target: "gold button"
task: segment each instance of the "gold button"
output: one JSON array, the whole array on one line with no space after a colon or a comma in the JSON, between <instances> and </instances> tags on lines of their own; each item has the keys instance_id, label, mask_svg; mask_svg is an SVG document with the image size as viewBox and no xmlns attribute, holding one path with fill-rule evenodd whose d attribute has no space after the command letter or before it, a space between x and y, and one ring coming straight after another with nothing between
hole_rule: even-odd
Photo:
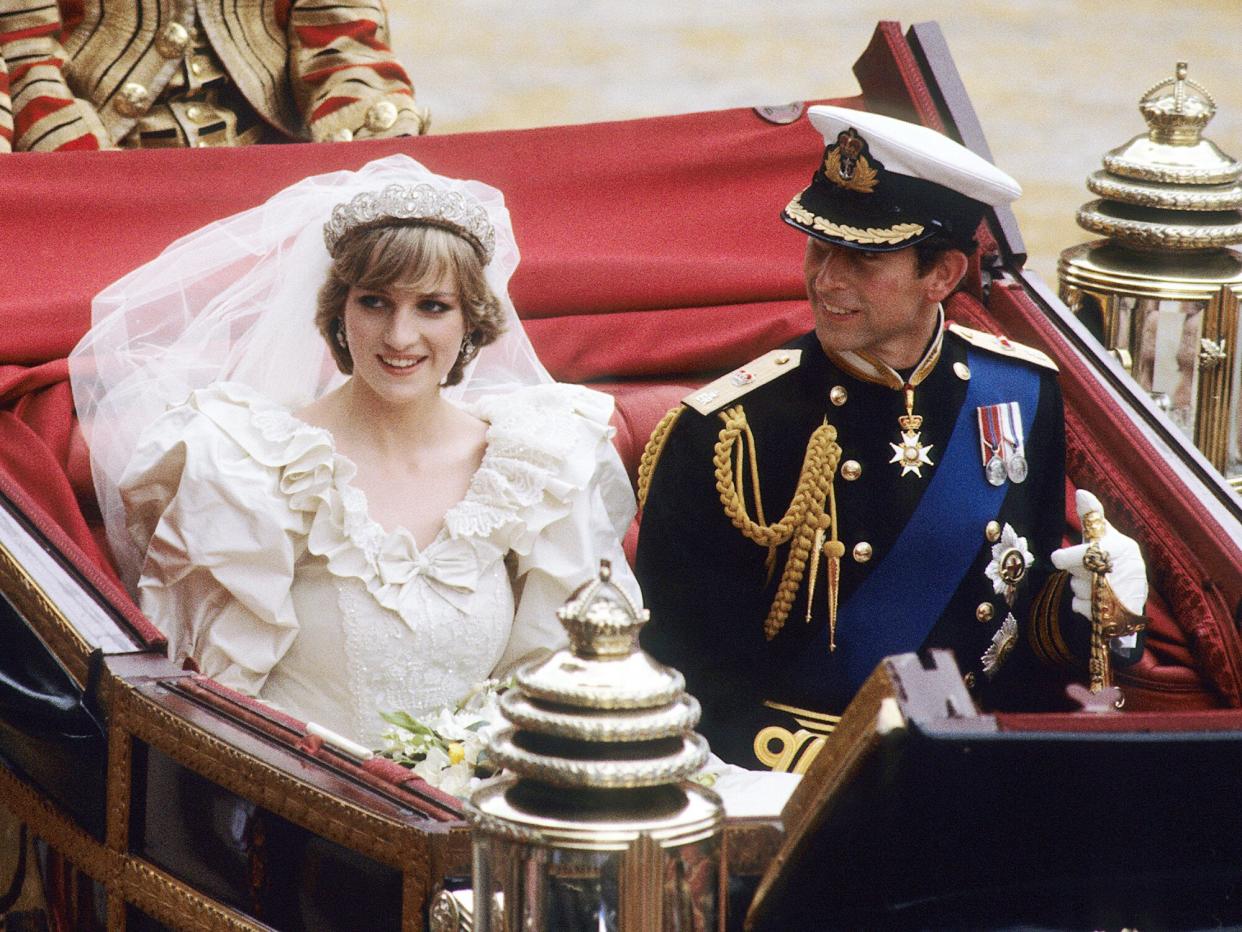
<instances>
[{"instance_id":1,"label":"gold button","mask_svg":"<svg viewBox=\"0 0 1242 932\"><path fill-rule=\"evenodd\" d=\"M970 369L966 364L959 361L953 364L953 370L957 377L964 381L968 381L971 376Z\"/></svg>"},{"instance_id":2,"label":"gold button","mask_svg":"<svg viewBox=\"0 0 1242 932\"><path fill-rule=\"evenodd\" d=\"M975 614L978 621L984 623L990 622L994 616L994 608L992 604L984 601L977 606Z\"/></svg>"},{"instance_id":3,"label":"gold button","mask_svg":"<svg viewBox=\"0 0 1242 932\"><path fill-rule=\"evenodd\" d=\"M974 672L969 672L963 676L964 685L969 689L973 689L976 683L976 678Z\"/></svg>"},{"instance_id":4,"label":"gold button","mask_svg":"<svg viewBox=\"0 0 1242 932\"><path fill-rule=\"evenodd\" d=\"M194 75L198 76L202 74L206 67L205 61L201 58L197 57L190 62L190 70Z\"/></svg>"},{"instance_id":5,"label":"gold button","mask_svg":"<svg viewBox=\"0 0 1242 932\"><path fill-rule=\"evenodd\" d=\"M342 128L332 133L331 137L332 141L347 142L352 141L354 137L353 131L348 128Z\"/></svg>"},{"instance_id":6,"label":"gold button","mask_svg":"<svg viewBox=\"0 0 1242 932\"><path fill-rule=\"evenodd\" d=\"M791 357L786 353L780 353L775 357L774 361L776 365L784 365L788 363Z\"/></svg>"},{"instance_id":7,"label":"gold button","mask_svg":"<svg viewBox=\"0 0 1242 932\"><path fill-rule=\"evenodd\" d=\"M993 520L988 522L985 528L985 536L987 541L991 543L996 543L1000 539L1002 531L1001 526L997 521Z\"/></svg>"},{"instance_id":8,"label":"gold button","mask_svg":"<svg viewBox=\"0 0 1242 932\"><path fill-rule=\"evenodd\" d=\"M196 147L203 148L210 147L211 144L206 140L200 138L195 145Z\"/></svg>"},{"instance_id":9,"label":"gold button","mask_svg":"<svg viewBox=\"0 0 1242 932\"><path fill-rule=\"evenodd\" d=\"M829 393L829 398L832 404L836 406L842 406L848 401L848 391L842 386L838 385L833 387Z\"/></svg>"},{"instance_id":10,"label":"gold button","mask_svg":"<svg viewBox=\"0 0 1242 932\"><path fill-rule=\"evenodd\" d=\"M149 92L144 85L134 82L126 82L121 88L114 102L115 109L125 117L137 117L148 109L151 101Z\"/></svg>"},{"instance_id":11,"label":"gold button","mask_svg":"<svg viewBox=\"0 0 1242 932\"><path fill-rule=\"evenodd\" d=\"M398 116L398 109L391 101L383 100L373 104L368 108L365 121L367 129L376 132L387 130L395 124Z\"/></svg>"},{"instance_id":12,"label":"gold button","mask_svg":"<svg viewBox=\"0 0 1242 932\"><path fill-rule=\"evenodd\" d=\"M848 481L853 481L859 478L862 472L862 468L861 464L854 460L846 460L840 467L842 478Z\"/></svg>"},{"instance_id":13,"label":"gold button","mask_svg":"<svg viewBox=\"0 0 1242 932\"><path fill-rule=\"evenodd\" d=\"M859 563L866 563L872 558L873 552L872 546L863 540L854 546L852 553L854 560Z\"/></svg>"},{"instance_id":14,"label":"gold button","mask_svg":"<svg viewBox=\"0 0 1242 932\"><path fill-rule=\"evenodd\" d=\"M196 123L203 123L208 121L212 117L206 108L197 104L189 106L186 110L186 116L192 121Z\"/></svg>"},{"instance_id":15,"label":"gold button","mask_svg":"<svg viewBox=\"0 0 1242 932\"><path fill-rule=\"evenodd\" d=\"M181 23L173 22L166 26L157 37L155 42L156 48L160 55L168 59L180 57L188 46L190 37L188 30Z\"/></svg>"}]
</instances>

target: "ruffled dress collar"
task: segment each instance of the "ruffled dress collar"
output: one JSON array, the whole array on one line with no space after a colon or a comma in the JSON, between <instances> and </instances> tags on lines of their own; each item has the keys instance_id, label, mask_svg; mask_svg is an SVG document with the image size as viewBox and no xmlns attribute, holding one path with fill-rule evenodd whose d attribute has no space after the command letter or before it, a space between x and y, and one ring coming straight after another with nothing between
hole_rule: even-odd
<instances>
[{"instance_id":1,"label":"ruffled dress collar","mask_svg":"<svg viewBox=\"0 0 1242 932\"><path fill-rule=\"evenodd\" d=\"M538 386L478 402L468 409L488 423L485 453L463 499L447 510L441 530L429 545L420 550L411 533L403 528L387 531L368 513L366 495L352 484L357 467L337 451L329 430L308 424L242 384L221 383L197 393L196 405L260 464L277 472L279 488L293 511L302 513L308 521L307 546L310 553L323 559L328 571L339 578L357 578L380 605L399 614L411 628L416 623L417 601L411 592L421 578L434 593L464 613L483 571L511 549L523 547L523 514L546 494L565 499L578 478L564 473L575 436L582 432L571 422L587 396L547 390L566 388L558 385Z\"/></svg>"}]
</instances>

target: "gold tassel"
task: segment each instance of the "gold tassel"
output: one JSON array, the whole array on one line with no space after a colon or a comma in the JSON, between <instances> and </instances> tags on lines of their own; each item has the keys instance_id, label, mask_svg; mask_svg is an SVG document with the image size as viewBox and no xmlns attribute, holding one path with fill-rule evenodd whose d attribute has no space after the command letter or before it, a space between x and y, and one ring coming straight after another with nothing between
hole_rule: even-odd
<instances>
[{"instance_id":1,"label":"gold tassel","mask_svg":"<svg viewBox=\"0 0 1242 932\"><path fill-rule=\"evenodd\" d=\"M824 546L824 550L827 560L827 597L830 633L830 652L836 649L835 637L838 609L841 558L844 552L844 545L838 540L834 539L826 542Z\"/></svg>"},{"instance_id":2,"label":"gold tassel","mask_svg":"<svg viewBox=\"0 0 1242 932\"><path fill-rule=\"evenodd\" d=\"M837 508L835 498L834 474L828 478L827 497L829 508L828 519L831 538L824 546L828 564L828 586L827 595L830 635L830 652L836 651L835 637L838 609L841 560L844 553L844 546L838 538Z\"/></svg>"},{"instance_id":3,"label":"gold tassel","mask_svg":"<svg viewBox=\"0 0 1242 932\"><path fill-rule=\"evenodd\" d=\"M820 557L824 543L824 532L822 527L818 527L815 532L810 557L810 571L807 588L805 623L811 623L813 598L817 580Z\"/></svg>"}]
</instances>

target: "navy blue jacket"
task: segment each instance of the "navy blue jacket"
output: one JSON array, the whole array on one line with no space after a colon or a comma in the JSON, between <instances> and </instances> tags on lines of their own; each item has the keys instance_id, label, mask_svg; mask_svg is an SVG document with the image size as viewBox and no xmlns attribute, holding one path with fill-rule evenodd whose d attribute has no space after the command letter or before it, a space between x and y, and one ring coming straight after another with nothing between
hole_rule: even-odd
<instances>
[{"instance_id":1,"label":"navy blue jacket","mask_svg":"<svg viewBox=\"0 0 1242 932\"><path fill-rule=\"evenodd\" d=\"M1065 461L1062 400L1053 369L1006 357L1003 365L1024 367L1038 386L1038 401L1025 442L1029 473L1022 483L1007 482L979 527L950 541L934 535L914 571L898 575L899 603L926 635L892 634L892 618L872 617L848 632L838 628L836 652L827 650L827 616L823 565L812 598L810 624L806 619L807 579L781 631L768 641L763 628L789 548L781 546L769 579L766 549L742 535L725 514L714 476L713 452L721 427L720 408L705 415L686 407L673 428L650 478L638 543L636 570L652 619L642 633L643 648L686 675L688 689L704 706L700 729L721 758L749 767L795 767L815 736L828 732L861 683L857 662L849 664L851 650L879 656L931 647L951 648L976 700L986 708L1062 708L1064 683L1084 676L1046 661L1062 647L1065 661L1081 659L1090 631L1086 621L1068 613L1068 593L1044 588L1054 573L1048 558L1064 537ZM920 436L936 466L923 466L921 479L890 462L905 406L902 392L851 377L828 360L812 332L790 345L801 350L801 365L739 397L754 436L766 521L775 522L790 504L811 433L826 419L836 428L842 463L854 461L858 477L848 481L839 465L834 483L842 557L838 600L842 611L870 574L877 572L911 519L938 468L970 385L963 376L969 353L984 353L948 331L937 365L916 390L915 412L924 417ZM1011 527L1035 557L1009 605L984 572L994 553L985 529L988 519ZM948 481L942 511L956 514L983 485L983 460L977 452ZM1003 664L987 676L982 657L1011 611L1020 632ZM1043 627L1043 651L1032 640L1031 610L1041 592L1052 627ZM946 591L947 605L933 617L926 617L927 593L936 586ZM869 543L872 557L863 563L854 557L856 544ZM944 579L950 555L966 569ZM845 404L829 401L833 387L845 388ZM977 448L979 432L970 410L970 440ZM919 520L935 524L947 516L922 514ZM746 500L755 515L747 479Z\"/></svg>"}]
</instances>

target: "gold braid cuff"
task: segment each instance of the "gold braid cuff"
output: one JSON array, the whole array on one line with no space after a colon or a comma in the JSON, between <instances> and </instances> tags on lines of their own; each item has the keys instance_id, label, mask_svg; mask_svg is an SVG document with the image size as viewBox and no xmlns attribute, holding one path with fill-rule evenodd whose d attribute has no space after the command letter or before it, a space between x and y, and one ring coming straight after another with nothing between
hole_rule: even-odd
<instances>
[{"instance_id":1,"label":"gold braid cuff","mask_svg":"<svg viewBox=\"0 0 1242 932\"><path fill-rule=\"evenodd\" d=\"M1063 571L1051 574L1033 601L1030 612L1031 622L1028 628L1028 639L1037 657L1046 664L1058 668L1077 672L1083 665L1081 659L1075 657L1064 640L1060 627L1060 608L1065 588L1069 580L1069 574Z\"/></svg>"},{"instance_id":2,"label":"gold braid cuff","mask_svg":"<svg viewBox=\"0 0 1242 932\"><path fill-rule=\"evenodd\" d=\"M723 424L713 456L717 490L726 515L744 536L770 551L770 561L775 547L789 543L790 549L774 600L764 624L765 637L770 640L780 631L788 617L810 560L816 568L826 531L832 543L837 541L835 502L831 494L841 449L836 442L836 429L825 421L811 435L792 500L784 515L775 523L767 524L762 508L755 443L742 406L738 405L719 413ZM744 464L748 452L750 461L749 471L758 522L751 518L742 492ZM746 442L745 452L738 455L737 450L743 437ZM830 593L830 604L835 603L835 593Z\"/></svg>"},{"instance_id":3,"label":"gold braid cuff","mask_svg":"<svg viewBox=\"0 0 1242 932\"><path fill-rule=\"evenodd\" d=\"M655 426L644 448L637 470L637 500L639 509L644 508L653 474L659 459L666 445L672 430L685 408L679 404L667 412Z\"/></svg>"}]
</instances>

